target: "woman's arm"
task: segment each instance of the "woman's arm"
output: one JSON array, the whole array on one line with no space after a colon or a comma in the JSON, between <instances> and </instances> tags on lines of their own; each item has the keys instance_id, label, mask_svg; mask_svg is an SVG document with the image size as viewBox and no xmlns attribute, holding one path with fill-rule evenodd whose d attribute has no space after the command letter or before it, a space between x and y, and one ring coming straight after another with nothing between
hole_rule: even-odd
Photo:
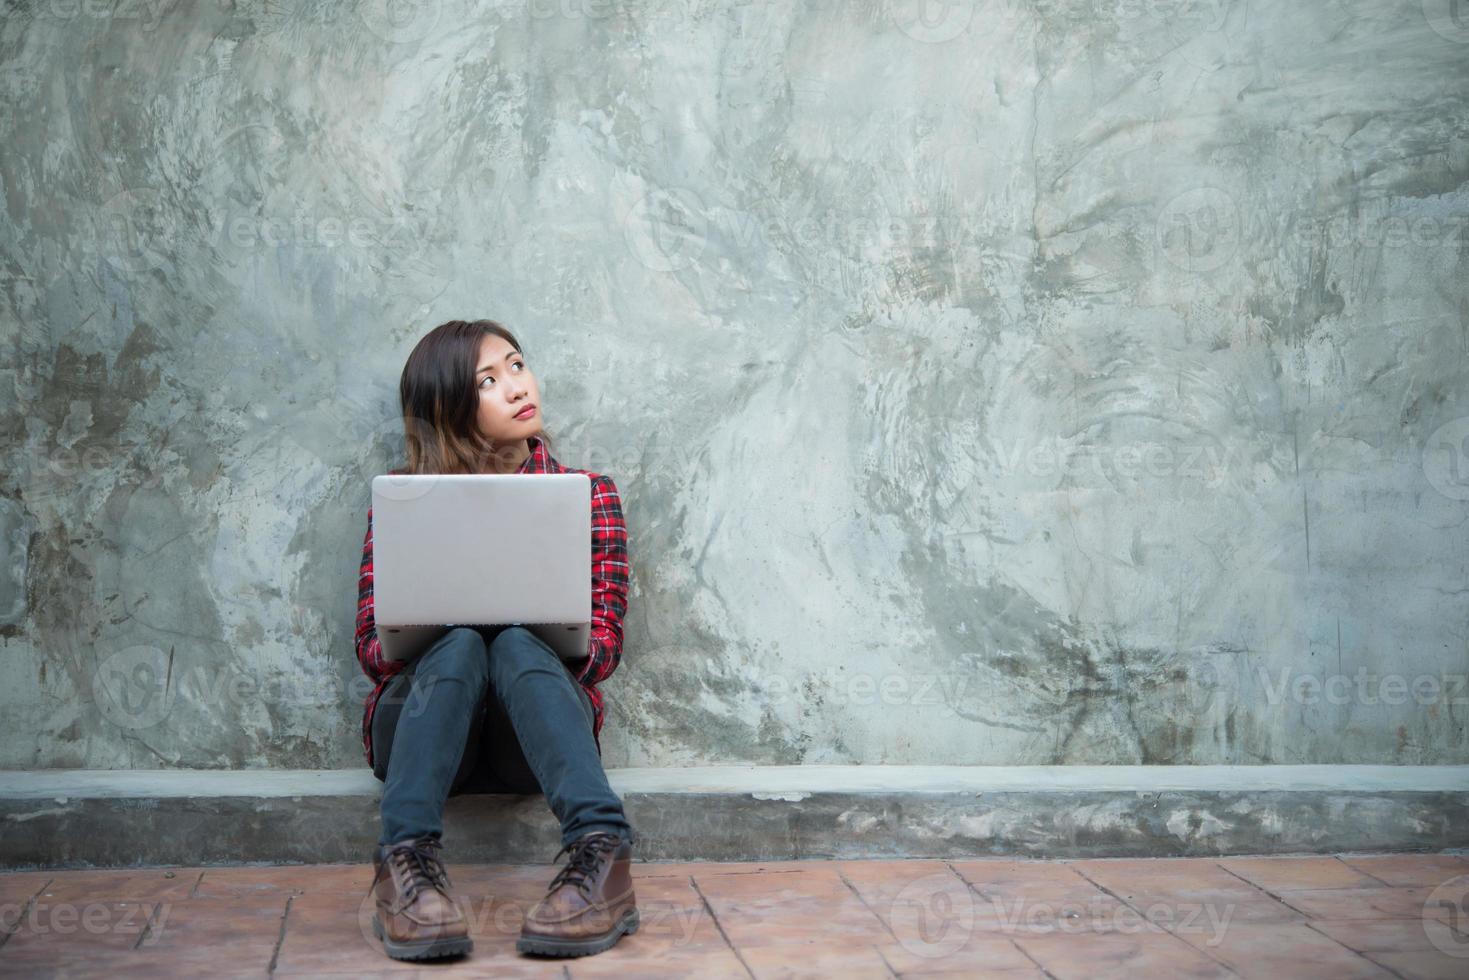
<instances>
[{"instance_id":1,"label":"woman's arm","mask_svg":"<svg viewBox=\"0 0 1469 980\"><path fill-rule=\"evenodd\" d=\"M592 620L588 659L576 676L583 683L597 684L608 678L620 663L623 638L622 620L626 610L630 570L627 533L618 492L613 479L599 474L592 480Z\"/></svg>"},{"instance_id":2,"label":"woman's arm","mask_svg":"<svg viewBox=\"0 0 1469 980\"><path fill-rule=\"evenodd\" d=\"M377 683L385 676L397 673L405 666L405 662L384 659L381 645L375 626L373 589L373 551L372 508L368 508L368 527L364 542L358 582L358 600L355 635L355 647L358 660L368 677Z\"/></svg>"}]
</instances>

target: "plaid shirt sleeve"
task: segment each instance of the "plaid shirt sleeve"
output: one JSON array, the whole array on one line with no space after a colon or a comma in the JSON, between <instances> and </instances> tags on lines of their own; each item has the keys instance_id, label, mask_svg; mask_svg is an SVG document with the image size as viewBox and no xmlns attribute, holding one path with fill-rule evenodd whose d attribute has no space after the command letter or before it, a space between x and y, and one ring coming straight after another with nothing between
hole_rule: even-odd
<instances>
[{"instance_id":1,"label":"plaid shirt sleeve","mask_svg":"<svg viewBox=\"0 0 1469 980\"><path fill-rule=\"evenodd\" d=\"M607 679L620 664L623 639L623 618L626 611L630 569L628 557L628 540L618 491L611 477L599 474L592 478L592 620L588 660L576 676L580 683L595 685Z\"/></svg>"},{"instance_id":2,"label":"plaid shirt sleeve","mask_svg":"<svg viewBox=\"0 0 1469 980\"><path fill-rule=\"evenodd\" d=\"M384 659L375 625L373 587L373 549L372 508L368 508L368 524L359 571L358 588L358 599L355 634L355 647L358 660L366 675L377 684L386 677L399 672L406 666L406 662Z\"/></svg>"}]
</instances>

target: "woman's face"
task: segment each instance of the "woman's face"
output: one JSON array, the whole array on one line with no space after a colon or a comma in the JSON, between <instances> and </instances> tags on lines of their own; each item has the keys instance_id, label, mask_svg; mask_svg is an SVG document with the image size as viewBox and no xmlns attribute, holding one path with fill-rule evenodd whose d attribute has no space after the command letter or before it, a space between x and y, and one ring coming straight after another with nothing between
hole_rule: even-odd
<instances>
[{"instance_id":1,"label":"woman's face","mask_svg":"<svg viewBox=\"0 0 1469 980\"><path fill-rule=\"evenodd\" d=\"M539 391L535 377L519 352L507 341L497 335L487 334L481 340L475 378L479 396L478 423L481 433L498 445L523 445L525 439L542 432Z\"/></svg>"}]
</instances>

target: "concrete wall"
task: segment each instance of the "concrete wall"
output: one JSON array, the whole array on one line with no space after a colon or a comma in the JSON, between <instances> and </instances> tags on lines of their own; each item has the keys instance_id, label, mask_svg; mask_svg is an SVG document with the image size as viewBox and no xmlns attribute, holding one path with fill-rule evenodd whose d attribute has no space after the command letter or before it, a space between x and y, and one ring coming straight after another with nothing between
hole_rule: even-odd
<instances>
[{"instance_id":1,"label":"concrete wall","mask_svg":"<svg viewBox=\"0 0 1469 980\"><path fill-rule=\"evenodd\" d=\"M0 767L359 767L360 676L351 652L356 573L371 476L395 463L396 377L416 337L445 318L494 316L522 334L564 462L612 474L623 492L635 567L624 666L608 686L607 763L1469 763L1469 457L1469 25L1447 0L1220 0L730 3L589 0L391 5L281 0L192 4L11 1L0 27L0 188L4 195L0 452Z\"/></svg>"}]
</instances>

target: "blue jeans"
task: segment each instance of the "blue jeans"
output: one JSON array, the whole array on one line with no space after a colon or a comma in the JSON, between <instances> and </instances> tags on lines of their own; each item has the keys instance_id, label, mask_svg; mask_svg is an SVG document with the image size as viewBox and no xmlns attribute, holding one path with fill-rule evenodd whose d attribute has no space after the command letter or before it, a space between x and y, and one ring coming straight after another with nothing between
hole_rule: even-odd
<instances>
[{"instance_id":1,"label":"blue jeans","mask_svg":"<svg viewBox=\"0 0 1469 980\"><path fill-rule=\"evenodd\" d=\"M563 846L591 830L608 830L636 840L622 804L607 781L593 733L593 710L589 697L559 656L527 628L515 627L453 627L387 684L373 713L372 736L375 775L383 782L380 845L426 836L442 837L442 812L447 796L468 793L543 793L561 825Z\"/></svg>"}]
</instances>

